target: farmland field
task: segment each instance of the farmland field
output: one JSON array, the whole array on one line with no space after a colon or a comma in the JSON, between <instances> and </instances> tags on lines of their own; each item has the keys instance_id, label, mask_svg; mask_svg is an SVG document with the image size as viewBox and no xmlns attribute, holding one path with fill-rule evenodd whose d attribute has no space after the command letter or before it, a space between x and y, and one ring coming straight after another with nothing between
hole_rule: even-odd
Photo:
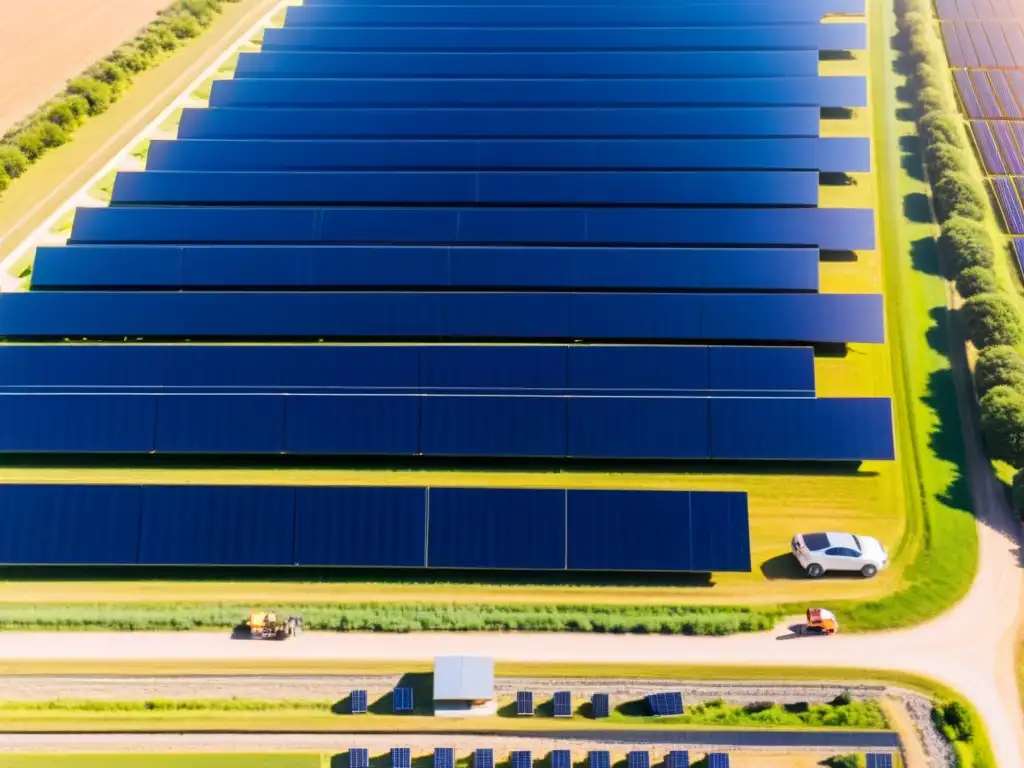
<instances>
[{"instance_id":1,"label":"farmland field","mask_svg":"<svg viewBox=\"0 0 1024 768\"><path fill-rule=\"evenodd\" d=\"M21 0L0 0L0 15L7 30L0 56L0 133L4 132L62 89L65 82L130 38L156 17L158 11L170 4L170 0L48 0L44 3Z\"/></svg>"}]
</instances>

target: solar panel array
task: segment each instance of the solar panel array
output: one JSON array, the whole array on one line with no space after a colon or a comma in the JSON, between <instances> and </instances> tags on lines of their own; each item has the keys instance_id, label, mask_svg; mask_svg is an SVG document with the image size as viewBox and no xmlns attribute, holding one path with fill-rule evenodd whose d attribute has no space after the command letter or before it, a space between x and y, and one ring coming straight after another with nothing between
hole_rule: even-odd
<instances>
[{"instance_id":1,"label":"solar panel array","mask_svg":"<svg viewBox=\"0 0 1024 768\"><path fill-rule=\"evenodd\" d=\"M646 698L651 714L658 716L666 716L683 714L682 692L663 692L659 693L649 694Z\"/></svg>"},{"instance_id":2,"label":"solar panel array","mask_svg":"<svg viewBox=\"0 0 1024 768\"><path fill-rule=\"evenodd\" d=\"M550 754L550 768L572 768L571 750L560 749L558 750L552 750Z\"/></svg>"},{"instance_id":3,"label":"solar panel array","mask_svg":"<svg viewBox=\"0 0 1024 768\"><path fill-rule=\"evenodd\" d=\"M493 749L487 748L478 748L474 753L473 768L494 768L494 762Z\"/></svg>"},{"instance_id":4,"label":"solar panel array","mask_svg":"<svg viewBox=\"0 0 1024 768\"><path fill-rule=\"evenodd\" d=\"M588 753L588 768L610 768L611 764L610 757L610 752L605 750L593 750Z\"/></svg>"},{"instance_id":5,"label":"solar panel array","mask_svg":"<svg viewBox=\"0 0 1024 768\"><path fill-rule=\"evenodd\" d=\"M413 711L413 689L405 687L396 687L393 692L393 712L409 712Z\"/></svg>"},{"instance_id":6,"label":"solar panel array","mask_svg":"<svg viewBox=\"0 0 1024 768\"><path fill-rule=\"evenodd\" d=\"M892 755L887 753L870 753L866 755L866 768L892 768L893 764Z\"/></svg>"},{"instance_id":7,"label":"solar panel array","mask_svg":"<svg viewBox=\"0 0 1024 768\"><path fill-rule=\"evenodd\" d=\"M730 768L730 758L728 753L709 753L707 756L707 768Z\"/></svg>"},{"instance_id":8,"label":"solar panel array","mask_svg":"<svg viewBox=\"0 0 1024 768\"><path fill-rule=\"evenodd\" d=\"M403 747L401 748L392 748L390 751L392 768L411 768L411 748Z\"/></svg>"},{"instance_id":9,"label":"solar panel array","mask_svg":"<svg viewBox=\"0 0 1024 768\"><path fill-rule=\"evenodd\" d=\"M666 768L689 768L690 764L688 751L682 750L672 750L666 756L664 762Z\"/></svg>"},{"instance_id":10,"label":"solar panel array","mask_svg":"<svg viewBox=\"0 0 1024 768\"><path fill-rule=\"evenodd\" d=\"M351 711L352 714L362 714L368 712L368 692L364 689L357 689L352 691L350 695Z\"/></svg>"},{"instance_id":11,"label":"solar panel array","mask_svg":"<svg viewBox=\"0 0 1024 768\"><path fill-rule=\"evenodd\" d=\"M364 748L350 748L348 753L349 761L349 768L369 768L369 756L368 749Z\"/></svg>"},{"instance_id":12,"label":"solar panel array","mask_svg":"<svg viewBox=\"0 0 1024 768\"><path fill-rule=\"evenodd\" d=\"M455 761L454 756L454 749L449 747L439 747L434 749L434 768L454 768Z\"/></svg>"},{"instance_id":13,"label":"solar panel array","mask_svg":"<svg viewBox=\"0 0 1024 768\"><path fill-rule=\"evenodd\" d=\"M571 692L563 691L554 693L553 700L554 717L570 717L572 714L572 709Z\"/></svg>"},{"instance_id":14,"label":"solar panel array","mask_svg":"<svg viewBox=\"0 0 1024 768\"><path fill-rule=\"evenodd\" d=\"M511 768L532 768L532 753L529 751L514 751L510 753L510 762Z\"/></svg>"},{"instance_id":15,"label":"solar panel array","mask_svg":"<svg viewBox=\"0 0 1024 768\"><path fill-rule=\"evenodd\" d=\"M1016 236L1024 236L1024 96L1024 4L1000 0L939 0L936 5L942 32L956 87L964 110L971 120L971 128L990 186L1008 232ZM1018 264L1024 275L1024 263L1015 240Z\"/></svg>"},{"instance_id":16,"label":"solar panel array","mask_svg":"<svg viewBox=\"0 0 1024 768\"><path fill-rule=\"evenodd\" d=\"M533 693L528 691L521 691L516 693L516 709L517 715L534 715L534 710Z\"/></svg>"},{"instance_id":17,"label":"solar panel array","mask_svg":"<svg viewBox=\"0 0 1024 768\"><path fill-rule=\"evenodd\" d=\"M633 750L627 753L627 768L650 768L650 754L646 751Z\"/></svg>"},{"instance_id":18,"label":"solar panel array","mask_svg":"<svg viewBox=\"0 0 1024 768\"><path fill-rule=\"evenodd\" d=\"M894 459L891 403L887 398L816 397L814 346L885 342L882 296L821 292L820 258L876 248L874 211L820 205L820 174L870 172L870 138L821 136L821 109L866 106L865 77L819 75L820 52L865 48L866 23L820 24L831 13L864 14L864 0L759 4L719 2L504 5L322 2L288 8L283 29L268 30L262 52L240 54L234 78L214 83L208 109L185 108L175 140L153 141L144 171L118 173L110 206L78 210L67 246L38 248L30 292L0 294L0 337L14 342L0 347L0 454L189 454L198 463L262 456L435 459L866 461ZM209 501L223 526L207 535L208 518L182 514L154 488L94 523L99 528L138 522L101 544L62 533L53 543L19 533L23 550L0 554L11 562L296 564L624 570L750 570L745 499L676 495L642 523L635 510L615 511L628 496L580 497L590 520L538 491L497 536L452 499L447 519L436 496L428 526L397 524L418 517L418 502L391 497L394 525L383 535L365 505L353 514L327 504L328 488L306 508L298 490L263 487L245 499L263 511L243 522L234 501ZM501 520L508 503L496 492L480 519ZM1009 79L992 84L996 102L1017 86ZM541 523L546 536L531 536L527 518ZM77 489L70 506L92 503Z\"/></svg>"},{"instance_id":19,"label":"solar panel array","mask_svg":"<svg viewBox=\"0 0 1024 768\"><path fill-rule=\"evenodd\" d=\"M594 718L605 718L610 716L610 709L609 694L605 693L596 693L591 696L592 712Z\"/></svg>"}]
</instances>

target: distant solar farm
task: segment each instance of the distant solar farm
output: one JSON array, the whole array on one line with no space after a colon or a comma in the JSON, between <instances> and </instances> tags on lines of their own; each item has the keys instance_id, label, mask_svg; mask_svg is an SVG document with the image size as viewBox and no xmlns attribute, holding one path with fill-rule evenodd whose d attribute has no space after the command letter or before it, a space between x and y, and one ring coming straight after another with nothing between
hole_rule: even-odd
<instances>
[{"instance_id":1,"label":"distant solar farm","mask_svg":"<svg viewBox=\"0 0 1024 768\"><path fill-rule=\"evenodd\" d=\"M751 3L456 5L308 0L265 34L261 52L241 53L234 78L214 82L209 108L186 108L175 140L153 141L145 171L118 173L110 206L78 209L67 245L38 248L30 291L0 295L0 449L18 462L0 484L0 562L14 564L211 565L733 572L746 585L801 527L840 526L898 542L904 527L875 202L863 0Z\"/></svg>"}]
</instances>

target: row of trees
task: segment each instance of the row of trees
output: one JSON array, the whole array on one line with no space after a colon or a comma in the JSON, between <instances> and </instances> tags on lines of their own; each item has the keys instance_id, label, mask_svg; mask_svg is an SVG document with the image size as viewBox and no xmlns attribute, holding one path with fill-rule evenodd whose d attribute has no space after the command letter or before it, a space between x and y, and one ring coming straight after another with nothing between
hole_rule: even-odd
<instances>
[{"instance_id":1,"label":"row of trees","mask_svg":"<svg viewBox=\"0 0 1024 768\"><path fill-rule=\"evenodd\" d=\"M964 301L962 312L968 337L979 353L974 375L985 441L990 457L1007 462L1018 470L1014 483L1014 500L1019 511L1024 511L1024 361L1018 351L1024 341L1024 323L1016 305L1000 284L995 271L996 259L1005 257L998 252L985 224L989 202L982 186L950 83L948 68L932 15L930 0L907 0L901 26L915 67L914 82L920 116L919 122L927 170L932 186L935 209L941 225L940 248L943 262Z\"/></svg>"},{"instance_id":2,"label":"row of trees","mask_svg":"<svg viewBox=\"0 0 1024 768\"><path fill-rule=\"evenodd\" d=\"M224 3L234 3L240 0L176 0L133 40L115 50L112 54L69 82L64 92L50 101L0 139L0 192L50 149L61 146L69 141L72 133L90 117L104 112L130 84L134 76L156 64L186 41L199 35L221 11Z\"/></svg>"}]
</instances>

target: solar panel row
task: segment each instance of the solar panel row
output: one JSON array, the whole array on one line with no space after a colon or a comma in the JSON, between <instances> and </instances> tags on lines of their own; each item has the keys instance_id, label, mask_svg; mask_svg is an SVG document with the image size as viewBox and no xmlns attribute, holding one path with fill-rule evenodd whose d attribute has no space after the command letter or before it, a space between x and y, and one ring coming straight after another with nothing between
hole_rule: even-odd
<instances>
[{"instance_id":1,"label":"solar panel row","mask_svg":"<svg viewBox=\"0 0 1024 768\"><path fill-rule=\"evenodd\" d=\"M750 552L745 493L546 491L494 489L431 489L428 531L426 491L422 488L171 486L0 485L0 562L14 564L272 565L615 570L750 571ZM393 705L412 706L396 688Z\"/></svg>"},{"instance_id":2,"label":"solar panel row","mask_svg":"<svg viewBox=\"0 0 1024 768\"><path fill-rule=\"evenodd\" d=\"M164 292L40 292L0 294L0 337L15 339L243 339L334 339L461 340L643 340L818 343L884 342L882 296L873 294L770 294L566 293L461 293L405 292L386 293Z\"/></svg>"},{"instance_id":3,"label":"solar panel row","mask_svg":"<svg viewBox=\"0 0 1024 768\"><path fill-rule=\"evenodd\" d=\"M672 750L666 756L664 762L666 768L690 768L690 764L688 751L680 750Z\"/></svg>"},{"instance_id":4,"label":"solar panel row","mask_svg":"<svg viewBox=\"0 0 1024 768\"><path fill-rule=\"evenodd\" d=\"M410 748L391 748L391 758L392 768L411 768L411 752Z\"/></svg>"},{"instance_id":5,"label":"solar panel row","mask_svg":"<svg viewBox=\"0 0 1024 768\"><path fill-rule=\"evenodd\" d=\"M435 748L434 753L434 768L454 768L455 764L454 755L454 749L449 747Z\"/></svg>"},{"instance_id":6,"label":"solar panel row","mask_svg":"<svg viewBox=\"0 0 1024 768\"><path fill-rule=\"evenodd\" d=\"M350 696L351 714L357 714L367 713L368 709L368 695L366 689L358 689L351 692ZM355 768L353 765L349 768Z\"/></svg>"},{"instance_id":7,"label":"solar panel row","mask_svg":"<svg viewBox=\"0 0 1024 768\"><path fill-rule=\"evenodd\" d=\"M198 139L152 140L146 168L159 171L214 170L241 171L324 171L358 169L434 169L481 170L496 169L547 170L570 169L605 170L619 169L654 170L718 168L722 169L817 170L824 172L866 172L870 170L870 142L868 138L848 137L806 138L745 138L579 140L575 139L473 140L439 138L432 140L321 140L251 139L243 141Z\"/></svg>"},{"instance_id":8,"label":"solar panel row","mask_svg":"<svg viewBox=\"0 0 1024 768\"><path fill-rule=\"evenodd\" d=\"M610 707L609 694L605 693L596 693L591 696L592 716L595 718L606 718L610 716Z\"/></svg>"},{"instance_id":9,"label":"solar panel row","mask_svg":"<svg viewBox=\"0 0 1024 768\"><path fill-rule=\"evenodd\" d=\"M570 717L572 714L572 708L571 693L566 691L563 691L554 693L553 700L554 717Z\"/></svg>"},{"instance_id":10,"label":"solar panel row","mask_svg":"<svg viewBox=\"0 0 1024 768\"><path fill-rule=\"evenodd\" d=\"M866 79L858 76L811 77L770 78L602 79L571 78L486 80L482 79L319 79L293 78L271 79L221 80L214 82L210 99L211 107L370 107L374 106L477 107L488 105L507 107L561 107L685 105L752 105L846 107L865 106L867 97Z\"/></svg>"},{"instance_id":11,"label":"solar panel row","mask_svg":"<svg viewBox=\"0 0 1024 768\"><path fill-rule=\"evenodd\" d=\"M1024 32L1019 22L1006 20L992 21L945 21L940 25L950 63L954 67L1015 67L1024 66Z\"/></svg>"},{"instance_id":12,"label":"solar panel row","mask_svg":"<svg viewBox=\"0 0 1024 768\"><path fill-rule=\"evenodd\" d=\"M706 758L707 762L707 768L730 768L730 756L725 753L709 753Z\"/></svg>"},{"instance_id":13,"label":"solar panel row","mask_svg":"<svg viewBox=\"0 0 1024 768\"><path fill-rule=\"evenodd\" d=\"M756 392L812 396L815 390L813 349L806 347L738 347L591 345L438 345L302 345L298 346L82 344L44 345L0 345L0 391L36 391L289 392L501 393L530 391L541 394L675 394L714 392L741 394Z\"/></svg>"},{"instance_id":14,"label":"solar panel row","mask_svg":"<svg viewBox=\"0 0 1024 768\"><path fill-rule=\"evenodd\" d=\"M981 103L973 88L969 71L957 70L953 72L954 81L964 109L969 117L974 118L980 118L984 116Z\"/></svg>"},{"instance_id":15,"label":"solar panel row","mask_svg":"<svg viewBox=\"0 0 1024 768\"><path fill-rule=\"evenodd\" d=\"M993 19L1024 18L1024 0L936 0L936 7L939 18L944 20L951 19Z\"/></svg>"},{"instance_id":16,"label":"solar panel row","mask_svg":"<svg viewBox=\"0 0 1024 768\"><path fill-rule=\"evenodd\" d=\"M866 768L892 768L893 764L892 754L884 753L870 753L866 755Z\"/></svg>"},{"instance_id":17,"label":"solar panel row","mask_svg":"<svg viewBox=\"0 0 1024 768\"><path fill-rule=\"evenodd\" d=\"M412 712L414 708L413 703L413 689L406 687L396 687L393 692L393 708L394 712ZM408 756L408 749L406 749L404 754ZM411 768L407 764L403 768ZM391 750L394 756L395 750Z\"/></svg>"},{"instance_id":18,"label":"solar panel row","mask_svg":"<svg viewBox=\"0 0 1024 768\"><path fill-rule=\"evenodd\" d=\"M1021 204L1021 200L1011 179L1004 177L998 177L991 180L996 194L1003 217L1009 232L1015 235L1024 235L1024 208Z\"/></svg>"},{"instance_id":19,"label":"solar panel row","mask_svg":"<svg viewBox=\"0 0 1024 768\"><path fill-rule=\"evenodd\" d=\"M475 750L473 768L494 768L493 749L486 748L483 748Z\"/></svg>"},{"instance_id":20,"label":"solar panel row","mask_svg":"<svg viewBox=\"0 0 1024 768\"><path fill-rule=\"evenodd\" d=\"M348 768L369 768L369 760L368 749L364 748L350 748L348 753L349 759L349 763Z\"/></svg>"},{"instance_id":21,"label":"solar panel row","mask_svg":"<svg viewBox=\"0 0 1024 768\"><path fill-rule=\"evenodd\" d=\"M517 715L534 715L534 710L533 693L528 691L521 691L516 693L516 711Z\"/></svg>"},{"instance_id":22,"label":"solar panel row","mask_svg":"<svg viewBox=\"0 0 1024 768\"><path fill-rule=\"evenodd\" d=\"M481 27L477 28L443 27L411 28L398 26L369 28L340 26L267 28L264 33L261 50L268 51L503 51L616 49L674 51L692 49L743 50L785 50L789 49L844 50L864 50L867 40L866 25L862 23L822 24L817 22L751 26L693 27L645 27L623 28L604 27L552 28Z\"/></svg>"},{"instance_id":23,"label":"solar panel row","mask_svg":"<svg viewBox=\"0 0 1024 768\"><path fill-rule=\"evenodd\" d=\"M550 754L550 768L572 768L571 750L558 749L560 750L553 750Z\"/></svg>"},{"instance_id":24,"label":"solar panel row","mask_svg":"<svg viewBox=\"0 0 1024 768\"><path fill-rule=\"evenodd\" d=\"M601 750L593 750L588 753L588 762L589 768L610 768L610 755L609 751Z\"/></svg>"},{"instance_id":25,"label":"solar panel row","mask_svg":"<svg viewBox=\"0 0 1024 768\"><path fill-rule=\"evenodd\" d=\"M659 289L715 289L817 291L819 284L819 251L815 248L600 248L393 246L180 246L80 245L56 247L37 247L31 284L34 290L259 289L263 290L393 288Z\"/></svg>"},{"instance_id":26,"label":"solar panel row","mask_svg":"<svg viewBox=\"0 0 1024 768\"><path fill-rule=\"evenodd\" d=\"M651 714L657 716L665 716L680 715L684 713L682 694L681 692L663 692L661 693L649 694L646 698Z\"/></svg>"},{"instance_id":27,"label":"solar panel row","mask_svg":"<svg viewBox=\"0 0 1024 768\"><path fill-rule=\"evenodd\" d=\"M0 394L0 416L6 427L0 435L0 453L238 454L351 455L492 457L525 456L546 458L825 461L891 460L894 456L891 403L888 398L768 398L477 396L222 394Z\"/></svg>"},{"instance_id":28,"label":"solar panel row","mask_svg":"<svg viewBox=\"0 0 1024 768\"><path fill-rule=\"evenodd\" d=\"M627 768L650 768L650 753L645 751L632 750L627 753Z\"/></svg>"},{"instance_id":29,"label":"solar panel row","mask_svg":"<svg viewBox=\"0 0 1024 768\"><path fill-rule=\"evenodd\" d=\"M532 768L532 753L529 751L514 751L510 753L510 762L511 768Z\"/></svg>"},{"instance_id":30,"label":"solar panel row","mask_svg":"<svg viewBox=\"0 0 1024 768\"><path fill-rule=\"evenodd\" d=\"M975 140L980 152L985 169L989 174L1004 174L1008 172L1007 167L998 150L990 123L972 119L971 126Z\"/></svg>"}]
</instances>

